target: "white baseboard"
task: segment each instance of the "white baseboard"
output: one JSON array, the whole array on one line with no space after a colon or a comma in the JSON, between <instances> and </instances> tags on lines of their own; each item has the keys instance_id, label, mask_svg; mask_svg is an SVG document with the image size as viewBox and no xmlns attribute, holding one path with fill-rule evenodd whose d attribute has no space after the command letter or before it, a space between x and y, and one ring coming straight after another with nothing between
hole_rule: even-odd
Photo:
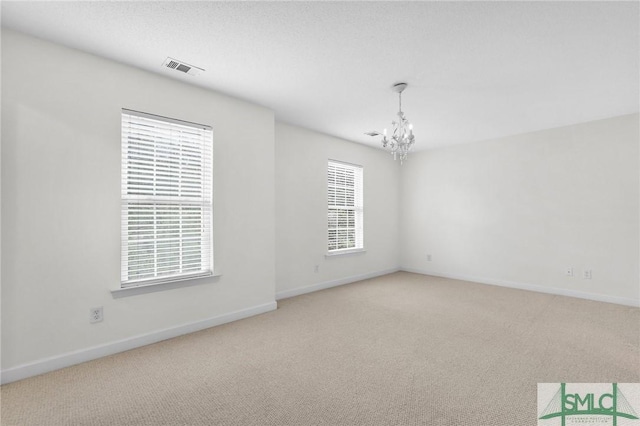
<instances>
[{"instance_id":1,"label":"white baseboard","mask_svg":"<svg viewBox=\"0 0 640 426\"><path fill-rule=\"evenodd\" d=\"M276 293L276 300L280 300L296 296L321 290L333 287L351 283L392 273L399 271L401 269L395 268L388 269L365 274L347 277L343 278L300 287L289 290L282 291Z\"/></svg>"},{"instance_id":2,"label":"white baseboard","mask_svg":"<svg viewBox=\"0 0 640 426\"><path fill-rule=\"evenodd\" d=\"M635 307L640 307L640 300L636 299L590 293L567 289L543 286L532 284L486 278L439 272L417 268L405 267L399 269L403 271L421 274L473 282L525 290L551 294L578 298Z\"/></svg>"},{"instance_id":3,"label":"white baseboard","mask_svg":"<svg viewBox=\"0 0 640 426\"><path fill-rule=\"evenodd\" d=\"M4 384L27 378L103 357L165 340L190 333L268 312L277 309L277 303L273 301L268 303L195 322L148 333L97 346L79 350L21 365L0 371L0 382Z\"/></svg>"}]
</instances>

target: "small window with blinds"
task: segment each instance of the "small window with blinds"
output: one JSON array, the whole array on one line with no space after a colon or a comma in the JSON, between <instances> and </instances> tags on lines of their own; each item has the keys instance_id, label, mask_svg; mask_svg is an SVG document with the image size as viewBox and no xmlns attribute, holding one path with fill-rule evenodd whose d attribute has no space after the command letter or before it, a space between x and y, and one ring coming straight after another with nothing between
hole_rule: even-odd
<instances>
[{"instance_id":1,"label":"small window with blinds","mask_svg":"<svg viewBox=\"0 0 640 426\"><path fill-rule=\"evenodd\" d=\"M122 230L121 269L121 287L126 288L167 282L212 275L213 268L212 237L212 156L213 135L211 127L130 110L122 109L122 191L121 226Z\"/></svg>"},{"instance_id":2,"label":"small window with blinds","mask_svg":"<svg viewBox=\"0 0 640 426\"><path fill-rule=\"evenodd\" d=\"M328 205L328 253L333 254L363 249L363 168L360 166L329 160L327 173Z\"/></svg>"}]
</instances>

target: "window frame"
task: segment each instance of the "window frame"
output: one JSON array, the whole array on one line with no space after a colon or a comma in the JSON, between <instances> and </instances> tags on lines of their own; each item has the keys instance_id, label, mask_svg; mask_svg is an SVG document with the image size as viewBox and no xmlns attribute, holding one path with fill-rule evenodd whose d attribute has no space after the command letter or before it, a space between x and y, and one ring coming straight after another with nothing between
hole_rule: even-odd
<instances>
[{"instance_id":1,"label":"window frame","mask_svg":"<svg viewBox=\"0 0 640 426\"><path fill-rule=\"evenodd\" d=\"M365 252L364 243L364 167L360 165L332 159L327 159L327 256L331 256L362 252ZM332 168L339 168L353 172L353 204L348 203L342 205L336 204L330 205L332 196L331 191L333 186L334 192L334 204L338 195L337 188L344 189L345 203L348 199L348 192L350 185L338 185L335 176L332 184L331 178ZM334 238L333 239L337 241L336 248L331 248L332 244L332 238L331 234L332 229L338 233L340 229L348 231L352 228L354 232L353 241L353 246L343 247L339 247L344 239ZM338 226L339 218L337 213L335 220L336 226L332 228L332 219L331 214L341 210L344 212L349 212L353 211L353 226ZM347 224L349 221L349 214L347 213ZM346 240L350 239L347 235Z\"/></svg>"},{"instance_id":2,"label":"window frame","mask_svg":"<svg viewBox=\"0 0 640 426\"><path fill-rule=\"evenodd\" d=\"M213 239L213 128L210 126L123 108L121 114L121 270L118 290L128 290L148 288L214 276ZM131 205L152 207L153 235L149 242L153 241L153 276L146 276L142 278L132 278L129 271L129 253L131 249L129 244L131 216ZM131 186L136 184L136 174L127 173L131 160L130 155L136 148L132 148L131 127L136 120L159 123L156 127L150 126L149 134L169 129L171 136L150 136L143 142L153 145L153 165L145 164L153 174L153 189L145 188L154 194L141 193L131 194ZM158 266L162 261L158 243L164 242L158 235L158 229L163 229L159 223L162 209L177 211L179 226L173 225L172 230L178 229L178 244L178 273L158 273L162 268ZM185 183L183 177L187 171L186 152L197 152L200 171L195 186L199 186L198 196L194 196L188 185L194 185L190 182ZM166 149L167 144L180 154L167 154L171 160L180 160L179 166L169 172L158 166L159 148ZM166 173L163 177L170 180L170 187L178 185L178 195L158 195L158 176L162 173ZM195 255L198 260L195 264L200 266L198 270L184 271L193 267L188 265L188 258ZM186 231L185 221L192 227L194 219L197 230L196 237ZM185 247L185 242L194 243L199 249L189 252ZM197 142L189 141L193 131L200 138ZM202 144L194 150L193 145ZM174 130L179 136L173 137ZM172 263L175 256L170 255ZM191 191L187 196L182 193Z\"/></svg>"}]
</instances>

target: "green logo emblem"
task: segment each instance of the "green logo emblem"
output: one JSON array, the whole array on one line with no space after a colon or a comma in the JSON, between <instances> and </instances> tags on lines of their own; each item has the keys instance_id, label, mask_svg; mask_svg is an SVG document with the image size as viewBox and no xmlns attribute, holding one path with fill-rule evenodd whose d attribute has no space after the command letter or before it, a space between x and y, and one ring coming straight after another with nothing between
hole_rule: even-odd
<instances>
[{"instance_id":1,"label":"green logo emblem","mask_svg":"<svg viewBox=\"0 0 640 426\"><path fill-rule=\"evenodd\" d=\"M566 383L560 383L557 391L548 403L540 416L539 420L555 419L560 420L560 426L566 426L568 418L575 416L583 416L579 422L577 418L572 419L574 424L586 422L587 418L591 418L590 424L610 424L617 426L619 419L639 420L638 415L626 397L620 390L617 383L607 384L608 390L602 390L602 384L570 384L574 390L568 391ZM547 424L539 421L539 425ZM604 418L593 416L605 416Z\"/></svg>"}]
</instances>

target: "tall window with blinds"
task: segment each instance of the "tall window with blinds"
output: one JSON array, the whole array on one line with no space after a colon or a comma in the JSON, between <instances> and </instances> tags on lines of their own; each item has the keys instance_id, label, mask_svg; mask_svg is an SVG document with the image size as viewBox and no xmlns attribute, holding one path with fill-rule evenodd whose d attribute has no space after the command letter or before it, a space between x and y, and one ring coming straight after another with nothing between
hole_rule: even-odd
<instances>
[{"instance_id":1,"label":"tall window with blinds","mask_svg":"<svg viewBox=\"0 0 640 426\"><path fill-rule=\"evenodd\" d=\"M354 250L363 249L363 167L330 160L328 164L327 176L328 202L328 252L334 254Z\"/></svg>"},{"instance_id":2,"label":"tall window with blinds","mask_svg":"<svg viewBox=\"0 0 640 426\"><path fill-rule=\"evenodd\" d=\"M180 280L211 275L213 270L212 233L212 156L213 135L211 127L130 110L122 109L122 190L121 227L122 231L121 266L121 287L125 288Z\"/></svg>"}]
</instances>

